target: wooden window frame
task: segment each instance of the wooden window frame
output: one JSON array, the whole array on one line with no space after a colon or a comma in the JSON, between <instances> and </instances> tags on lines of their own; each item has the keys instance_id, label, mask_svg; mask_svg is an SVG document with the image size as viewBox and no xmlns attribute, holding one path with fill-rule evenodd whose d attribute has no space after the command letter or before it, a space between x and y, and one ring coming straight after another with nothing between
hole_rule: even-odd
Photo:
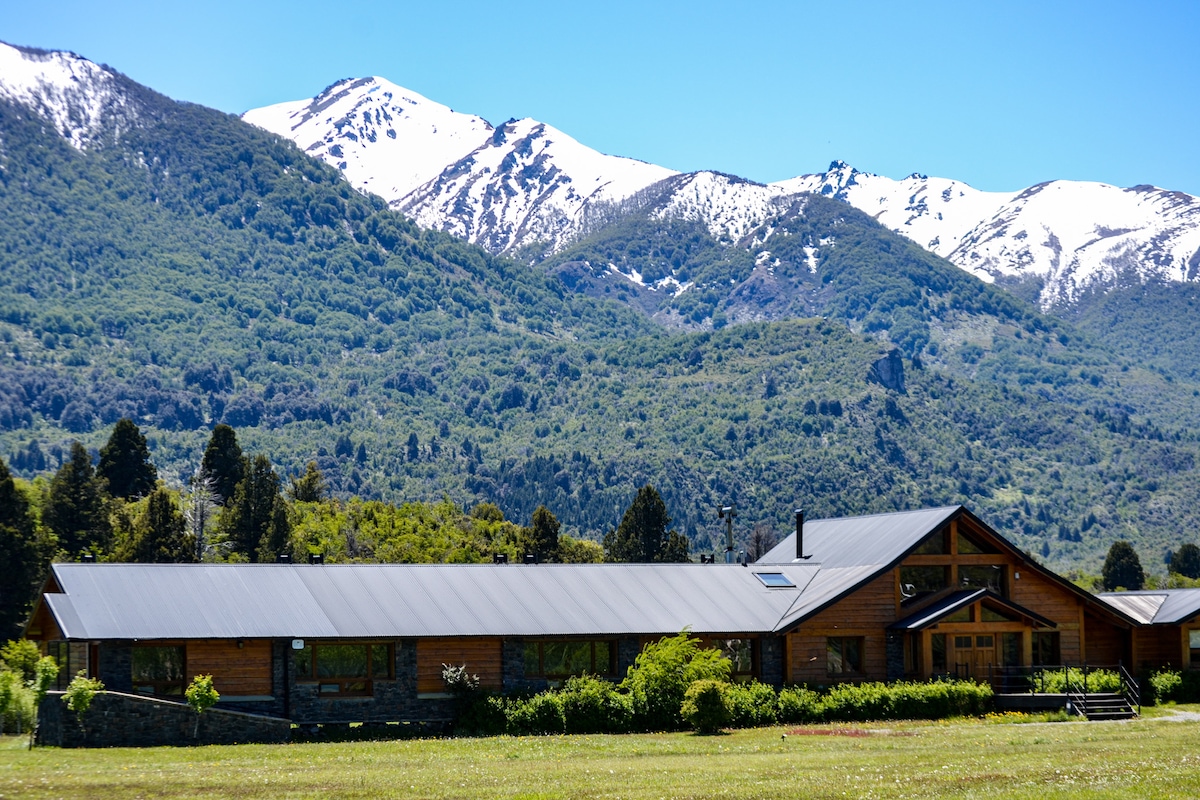
<instances>
[{"instance_id":1,"label":"wooden window frame","mask_svg":"<svg viewBox=\"0 0 1200 800\"><path fill-rule=\"evenodd\" d=\"M826 640L826 653L827 657L826 674L831 678L855 678L864 676L865 652L865 636L828 636ZM847 651L846 642L855 642L857 647L857 664L847 665L846 655ZM834 651L836 641L840 662L835 670L835 661L830 658L830 653Z\"/></svg>"},{"instance_id":2,"label":"wooden window frame","mask_svg":"<svg viewBox=\"0 0 1200 800\"><path fill-rule=\"evenodd\" d=\"M187 672L186 645L182 644L145 644L139 643L133 645L131 654L130 669L131 681L133 693L158 697L183 698L185 688ZM170 649L177 650L179 654L179 679L139 679L135 671L138 651L143 652L155 649L161 650ZM142 687L149 687L153 691L147 692L142 690Z\"/></svg>"},{"instance_id":3,"label":"wooden window frame","mask_svg":"<svg viewBox=\"0 0 1200 800\"><path fill-rule=\"evenodd\" d=\"M545 645L562 643L579 644L589 644L591 669L579 674L588 674L603 678L615 678L617 671L617 640L604 638L596 639L526 639L524 643L524 674L526 678L553 680L564 680L571 677L576 677L577 673L545 673ZM608 644L609 650L609 665L603 666L597 664L596 643ZM537 648L536 670L530 671L530 648Z\"/></svg>"},{"instance_id":4,"label":"wooden window frame","mask_svg":"<svg viewBox=\"0 0 1200 800\"><path fill-rule=\"evenodd\" d=\"M306 642L304 648L292 651L292 664L295 684L317 685L318 694L323 697L373 697L375 682L395 680L395 643L390 641L376 641L332 641ZM318 674L318 652L319 648L348 646L366 647L367 664L365 676L328 675L322 676ZM375 651L377 647L386 647L386 665L381 671L375 663ZM299 668L306 659L308 666L303 675Z\"/></svg>"}]
</instances>

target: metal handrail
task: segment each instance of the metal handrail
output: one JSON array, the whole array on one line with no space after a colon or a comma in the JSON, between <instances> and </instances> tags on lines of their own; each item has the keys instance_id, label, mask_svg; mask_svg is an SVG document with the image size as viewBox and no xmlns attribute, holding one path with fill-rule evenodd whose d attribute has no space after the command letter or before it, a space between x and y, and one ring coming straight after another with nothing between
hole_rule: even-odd
<instances>
[{"instance_id":1,"label":"metal handrail","mask_svg":"<svg viewBox=\"0 0 1200 800\"><path fill-rule=\"evenodd\" d=\"M1140 688L1139 684L1122 664L1118 664L1118 673L1121 679L1122 694L1131 707L1137 705L1137 714L1141 717L1141 711Z\"/></svg>"}]
</instances>

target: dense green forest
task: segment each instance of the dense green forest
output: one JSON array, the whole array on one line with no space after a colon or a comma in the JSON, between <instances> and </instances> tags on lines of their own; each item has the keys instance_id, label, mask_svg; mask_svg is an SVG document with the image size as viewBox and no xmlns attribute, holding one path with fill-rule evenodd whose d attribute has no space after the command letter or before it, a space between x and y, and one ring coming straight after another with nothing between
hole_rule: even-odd
<instances>
[{"instance_id":1,"label":"dense green forest","mask_svg":"<svg viewBox=\"0 0 1200 800\"><path fill-rule=\"evenodd\" d=\"M1019 545L1057 568L1096 568L1112 540L1133 540L1151 573L1197 522L1194 427L1200 413L1191 376L1151 369L1118 355L1096 334L1043 315L1016 297L966 275L841 203L816 197L784 210L757 235L768 261L715 242L697 227L673 220L661 236L632 214L556 260L531 267L495 257L449 236L421 230L284 141L216 111L175 102L126 81L137 124L115 127L100 145L77 151L21 106L0 105L0 454L23 480L50 475L72 459L73 439L97 457L119 418L137 421L162 481L179 492L196 472L214 424L232 425L246 451L265 454L286 485L313 461L346 509L448 502L458 512L488 502L522 523L545 505L572 537L600 541L645 484L654 484L694 554L721 540L715 509L734 501L740 510L738 538L785 534L797 503L814 518L963 502ZM611 260L651 278L674 264L696 287L666 302L598 276ZM665 310L677 324L657 324Z\"/></svg>"}]
</instances>

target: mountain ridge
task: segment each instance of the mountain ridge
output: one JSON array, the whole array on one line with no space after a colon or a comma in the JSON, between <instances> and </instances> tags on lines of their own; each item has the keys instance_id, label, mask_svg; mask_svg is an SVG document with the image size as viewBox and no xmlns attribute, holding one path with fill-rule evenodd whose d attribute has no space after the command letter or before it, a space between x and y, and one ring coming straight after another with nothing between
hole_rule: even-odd
<instances>
[{"instance_id":1,"label":"mountain ridge","mask_svg":"<svg viewBox=\"0 0 1200 800\"><path fill-rule=\"evenodd\" d=\"M1144 186L1123 189L1093 182L1049 181L1012 192L984 192L952 179L927 177L916 173L898 181L857 170L837 160L824 172L761 185L757 194L743 193L744 205L730 202L731 181L709 180L706 195L694 191L679 204L704 221L718 239L727 232L731 219L761 219L766 198L780 200L802 192L816 192L848 202L892 229L986 281L1004 280L1033 281L1042 309L1069 308L1089 289L1114 285L1132 272L1141 280L1193 281L1200 277L1200 199L1185 193ZM589 224L582 211L590 194L561 190L564 183L576 182L570 166L557 164L553 150L545 149L503 171L497 163L479 165L479 150L445 163L437 178L384 199L422 224L453 233L495 252L540 258L557 253L584 236ZM386 166L370 167L370 147L363 146L358 165L346 172L356 186L373 192L387 173ZM603 201L620 202L652 186L653 171L642 169L607 189ZM244 117L303 144L304 139L253 109ZM579 145L600 166L633 161L604 156ZM524 135L532 142L541 137L532 130L543 123L522 119ZM594 169L576 183L585 189L605 177ZM658 180L670 180L679 174L664 169ZM701 171L691 175L717 176L722 173Z\"/></svg>"}]
</instances>

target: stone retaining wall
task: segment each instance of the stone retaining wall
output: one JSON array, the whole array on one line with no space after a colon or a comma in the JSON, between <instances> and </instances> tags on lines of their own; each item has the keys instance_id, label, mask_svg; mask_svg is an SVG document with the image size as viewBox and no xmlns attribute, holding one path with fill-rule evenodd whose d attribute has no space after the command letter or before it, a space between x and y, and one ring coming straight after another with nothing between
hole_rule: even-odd
<instances>
[{"instance_id":1,"label":"stone retaining wall","mask_svg":"<svg viewBox=\"0 0 1200 800\"><path fill-rule=\"evenodd\" d=\"M291 720L213 708L198 716L187 704L105 690L97 694L81 722L62 700L63 692L50 692L39 709L38 743L45 745L64 747L117 747L179 746L246 743L279 743L291 741Z\"/></svg>"}]
</instances>

